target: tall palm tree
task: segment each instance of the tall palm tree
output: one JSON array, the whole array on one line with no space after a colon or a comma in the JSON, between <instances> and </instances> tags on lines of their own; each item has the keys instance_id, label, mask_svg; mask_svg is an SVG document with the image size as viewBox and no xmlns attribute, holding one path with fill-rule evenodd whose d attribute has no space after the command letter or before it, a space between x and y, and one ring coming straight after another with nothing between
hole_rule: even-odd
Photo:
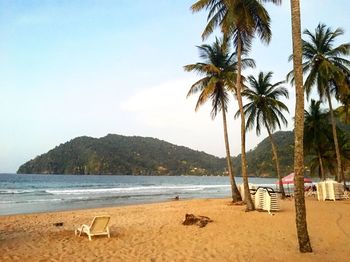
<instances>
[{"instance_id":1,"label":"tall palm tree","mask_svg":"<svg viewBox=\"0 0 350 262\"><path fill-rule=\"evenodd\" d=\"M309 38L309 41L303 40L303 57L304 61L303 66L303 73L307 75L304 86L308 99L313 86L316 86L320 99L325 99L328 103L330 112L332 127L334 144L337 162L337 180L341 180L341 172L342 168L336 129L336 125L331 98L333 92L338 97L349 90L346 79L347 75L350 75L350 61L345 58L350 54L350 43L347 43L334 47L334 40L345 33L340 27L333 31L333 30L324 24L319 24L313 33L306 29L303 33ZM292 78L292 73L290 73L288 78Z\"/></svg>"},{"instance_id":2,"label":"tall palm tree","mask_svg":"<svg viewBox=\"0 0 350 262\"><path fill-rule=\"evenodd\" d=\"M243 108L245 116L247 116L246 125L247 130L253 129L256 125L256 134L259 136L261 132L261 126L266 127L272 147L273 157L275 161L276 171L279 182L279 187L283 200L285 197L285 192L283 186L280 170L279 161L276 145L272 136L272 132L278 128L281 129L281 122L285 125L287 125L287 119L283 116L283 111L289 112L287 106L278 99L282 97L288 98L288 90L280 85L284 83L284 81L278 82L274 84L271 84L271 79L274 73L270 72L266 73L260 72L257 79L252 75L248 77L248 80L250 87L243 91L242 95L247 98L248 102ZM240 115L240 110L235 114L235 118Z\"/></svg>"},{"instance_id":3,"label":"tall palm tree","mask_svg":"<svg viewBox=\"0 0 350 262\"><path fill-rule=\"evenodd\" d=\"M294 170L295 174L294 183L296 219L297 236L298 238L300 252L312 252L312 249L307 228L306 213L304 191L304 159L303 144L304 110L304 95L303 82L302 59L301 23L300 20L300 0L290 0L291 6L292 41L293 45L293 61L295 84L296 96L295 119L295 127L294 131L295 135L294 154Z\"/></svg>"},{"instance_id":4,"label":"tall palm tree","mask_svg":"<svg viewBox=\"0 0 350 262\"><path fill-rule=\"evenodd\" d=\"M241 149L242 171L245 199L247 206L246 211L254 210L254 206L250 195L247 172L247 164L245 146L245 119L243 109L242 94L242 76L241 78L242 64L241 58L244 50L249 50L253 37L256 35L264 42L268 43L271 39L270 20L268 13L261 3L266 2L271 2L277 4L281 3L281 0L198 0L191 8L193 12L197 12L203 9L205 9L209 11L207 18L208 22L203 32L202 37L204 39L212 33L215 28L219 26L225 38L232 38L237 51L237 75L235 89L237 100L241 115Z\"/></svg>"},{"instance_id":5,"label":"tall palm tree","mask_svg":"<svg viewBox=\"0 0 350 262\"><path fill-rule=\"evenodd\" d=\"M322 101L316 101L312 99L308 111L304 110L304 116L305 120L304 125L304 144L305 152L309 154L313 154L317 155L318 165L314 164L312 166L318 166L320 171L322 181L326 179L325 174L323 159L324 161L325 156L329 150L329 145L328 141L331 136L331 130L327 119L327 115L320 107Z\"/></svg>"},{"instance_id":6,"label":"tall palm tree","mask_svg":"<svg viewBox=\"0 0 350 262\"><path fill-rule=\"evenodd\" d=\"M212 118L215 118L218 112L222 111L225 144L226 150L227 165L230 179L232 195L232 200L235 202L242 200L234 179L233 169L229 145L227 130L226 114L229 97L229 89L232 85L232 79L236 79L237 63L235 60L235 54L229 54L229 44L225 40L219 41L217 38L213 45L199 45L200 57L205 61L194 64L187 65L183 68L189 72L194 71L204 76L191 86L187 96L200 92L199 98L195 109L198 110L198 108L210 99L212 100L212 109L211 114ZM243 63L246 66L254 66L254 61L250 59L244 59Z\"/></svg>"},{"instance_id":7,"label":"tall palm tree","mask_svg":"<svg viewBox=\"0 0 350 262\"><path fill-rule=\"evenodd\" d=\"M340 95L338 98L338 99L341 103L343 105L336 109L336 113L337 115L343 123L348 124L350 124L350 92L348 92L348 93Z\"/></svg>"}]
</instances>

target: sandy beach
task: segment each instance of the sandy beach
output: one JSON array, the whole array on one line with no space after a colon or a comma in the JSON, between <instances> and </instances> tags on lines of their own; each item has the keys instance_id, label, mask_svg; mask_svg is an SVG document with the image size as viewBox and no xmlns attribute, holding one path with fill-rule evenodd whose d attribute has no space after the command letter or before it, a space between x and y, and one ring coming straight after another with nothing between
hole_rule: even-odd
<instances>
[{"instance_id":1,"label":"sandy beach","mask_svg":"<svg viewBox=\"0 0 350 262\"><path fill-rule=\"evenodd\" d=\"M293 200L281 201L281 211L273 215L263 212L255 212L245 213L243 206L235 206L231 204L229 199L205 199L172 201L163 203L60 212L22 215L0 216L0 261L350 261L350 201L320 202L313 198L307 198L307 205L309 233L314 251L311 255L298 253L295 225L294 206ZM80 237L74 236L74 229L84 223L90 223L95 215L110 215L111 238L103 237L96 237L90 242L86 235ZM185 227L181 223L186 213L191 213L210 217L214 221L203 228L194 225ZM63 222L63 226L56 227L53 223Z\"/></svg>"}]
</instances>

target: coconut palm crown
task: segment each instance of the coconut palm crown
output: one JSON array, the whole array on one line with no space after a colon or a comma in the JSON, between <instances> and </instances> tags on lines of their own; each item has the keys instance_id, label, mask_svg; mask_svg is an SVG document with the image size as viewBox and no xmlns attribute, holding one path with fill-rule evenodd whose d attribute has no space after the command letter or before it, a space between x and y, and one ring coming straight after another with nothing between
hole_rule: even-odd
<instances>
[{"instance_id":1,"label":"coconut palm crown","mask_svg":"<svg viewBox=\"0 0 350 262\"><path fill-rule=\"evenodd\" d=\"M243 91L243 96L247 98L249 102L244 107L244 112L247 116L246 125L247 130L252 130L256 125L256 134L260 135L262 127L268 128L272 132L277 129L281 129L281 122L285 125L287 125L287 119L283 116L283 111L289 112L288 107L282 102L279 99L284 97L289 98L288 90L284 87L280 86L285 82L283 81L271 84L271 79L274 73L270 72L266 73L260 72L257 79L251 75L247 78L250 87ZM241 112L237 111L235 117L239 116Z\"/></svg>"},{"instance_id":2,"label":"coconut palm crown","mask_svg":"<svg viewBox=\"0 0 350 262\"><path fill-rule=\"evenodd\" d=\"M229 99L229 91L231 91L235 88L234 83L236 78L237 64L237 60L236 53L230 54L230 47L226 40L219 40L218 37L212 45L205 44L196 47L199 49L199 55L204 61L184 66L185 71L191 72L193 71L204 77L199 80L192 85L187 95L187 97L200 92L200 95L195 108L196 111L206 102L210 99L212 100L212 106L211 117L214 119L219 111L223 110L227 111L227 106ZM243 67L255 67L255 63L253 59L245 58L242 62Z\"/></svg>"},{"instance_id":3,"label":"coconut palm crown","mask_svg":"<svg viewBox=\"0 0 350 262\"><path fill-rule=\"evenodd\" d=\"M202 34L203 39L207 38L218 26L224 35L228 37L234 36L233 37L236 42L238 36L247 42L244 43L249 44L255 33L256 33L261 40L268 43L271 39L270 20L269 14L263 6L263 2L271 2L275 4L280 4L282 0L199 0L191 6L192 12L198 12L204 9L208 12L207 20L208 22Z\"/></svg>"},{"instance_id":4,"label":"coconut palm crown","mask_svg":"<svg viewBox=\"0 0 350 262\"><path fill-rule=\"evenodd\" d=\"M342 93L347 90L348 86L346 83L346 76L350 74L350 61L346 59L346 56L350 55L350 43L345 43L334 47L334 43L336 38L344 34L343 29L339 28L333 31L332 29L323 24L319 24L316 28L314 34L308 30L304 30L303 34L307 36L310 41L303 40L303 73L307 76L304 85L307 97L308 99L313 86L316 86L319 95L321 99L325 98L327 89ZM293 80L293 72L288 73L288 79ZM336 88L332 88L335 84ZM292 56L288 59L291 60Z\"/></svg>"}]
</instances>

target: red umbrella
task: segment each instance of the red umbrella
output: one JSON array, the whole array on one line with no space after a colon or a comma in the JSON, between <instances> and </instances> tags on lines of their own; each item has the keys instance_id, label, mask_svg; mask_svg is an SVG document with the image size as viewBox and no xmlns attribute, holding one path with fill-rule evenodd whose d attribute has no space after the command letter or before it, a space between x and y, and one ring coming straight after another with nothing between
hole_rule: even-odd
<instances>
[{"instance_id":1,"label":"red umbrella","mask_svg":"<svg viewBox=\"0 0 350 262\"><path fill-rule=\"evenodd\" d=\"M295 174L293 173L292 173L288 175L283 178L282 179L282 183L285 184L294 184L294 178ZM312 183L312 180L309 178L304 178L304 183ZM280 182L278 181L275 183L277 184Z\"/></svg>"}]
</instances>

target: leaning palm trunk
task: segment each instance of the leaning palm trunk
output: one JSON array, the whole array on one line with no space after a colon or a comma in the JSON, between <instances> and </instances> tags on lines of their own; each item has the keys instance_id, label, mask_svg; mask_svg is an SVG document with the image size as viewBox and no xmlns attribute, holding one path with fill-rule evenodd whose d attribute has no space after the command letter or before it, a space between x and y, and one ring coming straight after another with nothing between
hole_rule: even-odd
<instances>
[{"instance_id":1,"label":"leaning palm trunk","mask_svg":"<svg viewBox=\"0 0 350 262\"><path fill-rule=\"evenodd\" d=\"M295 174L294 183L296 219L296 226L300 252L312 252L312 249L307 229L306 212L304 192L304 167L303 142L304 120L304 97L302 63L302 47L301 36L300 13L300 4L299 0L290 0L291 6L292 31L293 53L293 63L295 75L296 102L295 115L295 139L294 162L294 170Z\"/></svg>"},{"instance_id":2,"label":"leaning palm trunk","mask_svg":"<svg viewBox=\"0 0 350 262\"><path fill-rule=\"evenodd\" d=\"M252 211L255 209L251 198L248 181L247 170L247 164L245 148L245 117L244 113L243 106L241 91L241 68L242 42L240 38L238 36L237 51L237 73L236 92L239 108L241 119L241 159L242 173L244 189L244 198L246 202L246 211Z\"/></svg>"},{"instance_id":3,"label":"leaning palm trunk","mask_svg":"<svg viewBox=\"0 0 350 262\"><path fill-rule=\"evenodd\" d=\"M232 160L231 160L229 144L227 128L226 114L224 109L222 110L223 116L223 120L224 134L226 153L227 163L229 176L231 187L232 201L235 202L242 201L242 199L239 191L235 182L233 170Z\"/></svg>"},{"instance_id":4,"label":"leaning palm trunk","mask_svg":"<svg viewBox=\"0 0 350 262\"><path fill-rule=\"evenodd\" d=\"M278 155L274 141L272 135L268 126L265 120L265 125L267 129L268 133L272 148L273 156L275 160L276 170L279 183L279 190L281 193L281 198L283 199L286 197L282 181L282 179L280 171L279 160Z\"/></svg>"},{"instance_id":5,"label":"leaning palm trunk","mask_svg":"<svg viewBox=\"0 0 350 262\"><path fill-rule=\"evenodd\" d=\"M326 180L324 171L322 158L319 152L318 151L318 155L320 170L321 174L321 178L324 182Z\"/></svg>"},{"instance_id":6,"label":"leaning palm trunk","mask_svg":"<svg viewBox=\"0 0 350 262\"><path fill-rule=\"evenodd\" d=\"M340 155L338 140L337 136L336 125L334 116L332 106L331 98L329 90L327 88L326 92L327 98L329 105L330 114L331 118L332 130L334 143L336 156L337 164L336 180L339 182L342 180L342 176L341 175L342 171L342 167Z\"/></svg>"}]
</instances>

